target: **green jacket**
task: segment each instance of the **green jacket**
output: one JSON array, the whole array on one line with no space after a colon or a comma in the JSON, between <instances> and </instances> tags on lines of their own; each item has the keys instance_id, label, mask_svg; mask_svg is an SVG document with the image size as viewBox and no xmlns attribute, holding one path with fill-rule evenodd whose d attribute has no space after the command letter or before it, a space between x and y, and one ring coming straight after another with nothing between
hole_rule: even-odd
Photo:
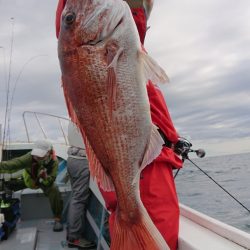
<instances>
[{"instance_id":1,"label":"green jacket","mask_svg":"<svg viewBox=\"0 0 250 250\"><path fill-rule=\"evenodd\" d=\"M8 173L10 174L18 171L23 169L24 170L22 174L23 174L24 181L26 186L33 189L39 188L39 184L43 184L44 186L48 186L52 185L56 178L58 167L58 161L56 157L52 159L52 156L51 159L46 163L41 163L34 160L30 152L20 157L15 158L11 160L5 161L0 162L0 173ZM38 175L42 169L46 169L47 171L47 178L45 179L40 179Z\"/></svg>"}]
</instances>

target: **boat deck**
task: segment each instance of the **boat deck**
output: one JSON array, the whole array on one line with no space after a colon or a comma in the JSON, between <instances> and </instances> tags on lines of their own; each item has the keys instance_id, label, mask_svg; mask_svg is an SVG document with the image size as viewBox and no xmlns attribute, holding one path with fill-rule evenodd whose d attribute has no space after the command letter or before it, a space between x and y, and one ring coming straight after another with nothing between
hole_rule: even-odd
<instances>
[{"instance_id":1,"label":"boat deck","mask_svg":"<svg viewBox=\"0 0 250 250\"><path fill-rule=\"evenodd\" d=\"M9 236L8 240L0 242L0 249L23 250L65 250L72 249L67 247L66 240L66 227L64 224L64 230L61 232L53 232L53 220L49 219L38 219L40 220L33 219L35 220L21 221L19 222L15 231ZM180 245L179 249L191 250L192 249L205 249L236 250L243 250L248 248L241 247L237 244L222 237L201 226L199 226L188 219L184 217L181 217ZM190 233L190 226L192 229Z\"/></svg>"},{"instance_id":2,"label":"boat deck","mask_svg":"<svg viewBox=\"0 0 250 250\"><path fill-rule=\"evenodd\" d=\"M41 190L34 190L26 189L15 193L15 198L19 198L21 201L21 218L17 224L15 229L9 236L7 240L0 241L0 250L52 250L73 249L68 247L66 241L66 222L67 206L70 196L70 192L67 186L59 187L65 205L63 213L64 229L62 232L53 232L53 226L54 222L50 207L48 200L44 195ZM88 240L96 242L98 250L106 250L110 248L103 237L107 238L108 234L104 226L104 219L106 215L106 212L100 204L93 194L91 194L86 214L88 221L86 221L84 235Z\"/></svg>"},{"instance_id":3,"label":"boat deck","mask_svg":"<svg viewBox=\"0 0 250 250\"><path fill-rule=\"evenodd\" d=\"M23 250L62 250L73 249L67 247L66 242L66 232L65 227L63 232L53 232L53 220L49 219L39 219L41 220L36 220L22 221L17 224L17 228L10 235L8 239L1 242L0 245L0 249Z\"/></svg>"},{"instance_id":4,"label":"boat deck","mask_svg":"<svg viewBox=\"0 0 250 250\"><path fill-rule=\"evenodd\" d=\"M48 200L44 195L41 190L32 190L26 189L15 193L14 197L20 199L21 203L21 220L17 225L16 230L10 234L8 240L0 241L0 250L57 250L68 249L66 242L66 227L64 224L64 231L60 232L53 232L53 222L52 215ZM237 250L250 249L250 234L244 232L198 212L180 204L181 212L179 242L179 250L209 250L213 249L220 250ZM96 242L98 250L109 250L109 234L106 225L108 214L104 206L104 201L98 188L91 178L90 185L91 194L87 210L87 223L84 227L88 229L84 233L85 237L90 240ZM61 192L65 207L63 213L64 222L66 221L67 207L70 197L70 185L60 185L59 188ZM55 151L60 152L62 159L66 157L63 150L58 149ZM59 173L58 180L61 179Z\"/></svg>"}]
</instances>

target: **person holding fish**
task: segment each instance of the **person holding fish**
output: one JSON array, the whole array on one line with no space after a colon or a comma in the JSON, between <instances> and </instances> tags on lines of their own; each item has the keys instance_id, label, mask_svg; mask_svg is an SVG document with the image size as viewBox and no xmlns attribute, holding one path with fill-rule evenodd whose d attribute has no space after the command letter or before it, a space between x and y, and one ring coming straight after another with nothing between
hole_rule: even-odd
<instances>
[{"instance_id":1,"label":"person holding fish","mask_svg":"<svg viewBox=\"0 0 250 250\"><path fill-rule=\"evenodd\" d=\"M182 167L182 161L175 151L175 145L179 140L179 136L174 126L163 96L160 90L153 82L163 83L168 80L165 73L152 58L147 55L143 46L147 28L147 22L153 6L153 0L95 0L89 1L59 0L56 16L56 31L59 38L58 52L62 73L63 88L68 109L71 119L79 125L83 136L90 165L90 174L96 178L108 209L111 213L109 220L111 239L111 249L117 250L140 249L167 249L176 250L178 245L179 217L179 207L172 169ZM143 84L145 78L147 85Z\"/></svg>"}]
</instances>

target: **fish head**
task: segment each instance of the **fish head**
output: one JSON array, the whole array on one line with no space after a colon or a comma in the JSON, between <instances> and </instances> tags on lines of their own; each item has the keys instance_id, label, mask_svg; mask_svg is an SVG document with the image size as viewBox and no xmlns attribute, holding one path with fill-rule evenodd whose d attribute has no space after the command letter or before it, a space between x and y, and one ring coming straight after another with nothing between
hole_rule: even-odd
<instances>
[{"instance_id":1,"label":"fish head","mask_svg":"<svg viewBox=\"0 0 250 250\"><path fill-rule=\"evenodd\" d=\"M126 3L122 0L67 0L67 2L61 16L61 24L59 38L59 50L69 50L77 47L84 46L93 46L102 43L106 40L111 37L115 30L119 29L119 26L125 26L124 19L128 11L128 7Z\"/></svg>"}]
</instances>

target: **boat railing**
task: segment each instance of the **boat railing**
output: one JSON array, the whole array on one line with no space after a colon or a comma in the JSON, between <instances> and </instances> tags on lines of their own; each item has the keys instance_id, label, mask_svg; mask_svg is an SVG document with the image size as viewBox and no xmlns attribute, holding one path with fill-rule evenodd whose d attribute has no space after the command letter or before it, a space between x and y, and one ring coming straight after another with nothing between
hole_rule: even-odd
<instances>
[{"instance_id":1,"label":"boat railing","mask_svg":"<svg viewBox=\"0 0 250 250\"><path fill-rule=\"evenodd\" d=\"M86 215L89 226L92 228L89 233L93 233L97 239L97 249L101 249L108 250L109 246L107 242L108 233L105 227L105 219L108 213L105 207L105 203L95 181L91 177L90 182L90 189L92 194L90 197L89 203L86 211ZM24 111L22 116L24 123L26 135L28 143L32 143L31 137L31 133L29 129L29 121L30 115L34 117L39 128L44 138L51 140L51 134L49 135L43 125L41 117L49 117L58 120L60 130L64 141L63 146L61 143L57 145L53 143L53 145L58 156L65 160L67 159L67 153L66 155L67 150L65 150L65 146L69 146L68 138L68 134L67 127L63 126L65 121L67 126L70 119L63 117L46 113L29 111ZM34 128L34 123L32 123L32 128Z\"/></svg>"},{"instance_id":2,"label":"boat railing","mask_svg":"<svg viewBox=\"0 0 250 250\"><path fill-rule=\"evenodd\" d=\"M50 137L45 129L41 120L41 117L45 117L56 118L59 124L59 130L61 131L62 139L63 137L63 141L66 145L70 144L68 142L66 129L64 125L63 127L63 121L67 123L67 125L70 120L69 119L61 116L54 115L47 113L38 112L30 111L24 111L22 115L25 128L25 129L27 140L29 143L32 142L31 138L31 134L29 130L28 123L28 119L27 114L32 115L35 119L37 123L38 127L42 133L42 134L45 140L46 139L50 138Z\"/></svg>"}]
</instances>

